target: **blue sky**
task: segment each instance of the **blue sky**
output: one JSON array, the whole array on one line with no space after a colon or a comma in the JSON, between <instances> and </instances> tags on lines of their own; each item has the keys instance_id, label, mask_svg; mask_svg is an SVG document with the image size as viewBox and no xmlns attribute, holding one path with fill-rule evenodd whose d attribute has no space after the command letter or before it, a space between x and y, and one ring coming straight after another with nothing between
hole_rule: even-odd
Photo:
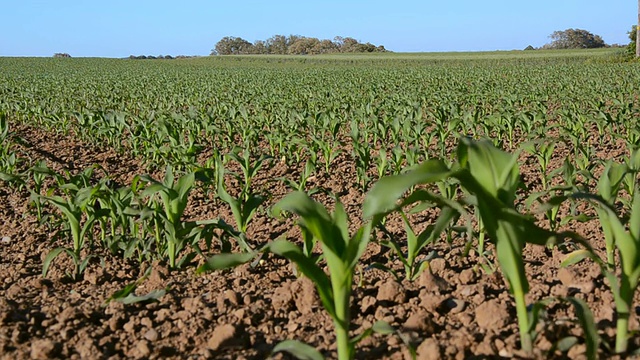
<instances>
[{"instance_id":1,"label":"blue sky","mask_svg":"<svg viewBox=\"0 0 640 360\"><path fill-rule=\"evenodd\" d=\"M250 41L263 40L277 34L294 34L325 39L337 36L351 36L362 42L370 42L396 52L508 50L524 48L528 45L541 46L551 40L547 37L554 31L576 27L602 36L606 43L628 43L627 32L637 19L637 0L539 0L535 1L503 0L433 0L283 1L267 1L247 0L224 1L186 0L179 1L151 0L74 1L68 0L6 0L2 6L3 19L0 23L0 56L51 56L57 52L65 52L78 57L125 57L129 55L207 55L223 36L238 36Z\"/></svg>"}]
</instances>

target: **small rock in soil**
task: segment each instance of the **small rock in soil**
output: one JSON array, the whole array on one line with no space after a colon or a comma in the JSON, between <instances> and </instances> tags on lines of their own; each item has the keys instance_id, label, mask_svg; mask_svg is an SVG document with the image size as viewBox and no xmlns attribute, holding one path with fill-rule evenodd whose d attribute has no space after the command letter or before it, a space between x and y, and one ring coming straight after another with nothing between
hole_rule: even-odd
<instances>
[{"instance_id":1,"label":"small rock in soil","mask_svg":"<svg viewBox=\"0 0 640 360\"><path fill-rule=\"evenodd\" d=\"M445 313L450 313L454 314L462 312L465 308L467 304L463 301L455 298L448 298L444 302L443 301L439 307L440 310Z\"/></svg>"},{"instance_id":2,"label":"small rock in soil","mask_svg":"<svg viewBox=\"0 0 640 360\"><path fill-rule=\"evenodd\" d=\"M421 311L411 315L405 322L404 327L407 331L408 330L420 332L421 335L427 336L434 333L436 330L436 325L429 314L425 311Z\"/></svg>"},{"instance_id":3,"label":"small rock in soil","mask_svg":"<svg viewBox=\"0 0 640 360\"><path fill-rule=\"evenodd\" d=\"M437 360L441 359L441 350L436 339L432 338L428 338L422 342L419 346L417 350L417 360Z\"/></svg>"},{"instance_id":4,"label":"small rock in soil","mask_svg":"<svg viewBox=\"0 0 640 360\"><path fill-rule=\"evenodd\" d=\"M145 317L140 320L141 325L142 325L148 328L152 328L153 326L152 320L148 317Z\"/></svg>"},{"instance_id":5,"label":"small rock in soil","mask_svg":"<svg viewBox=\"0 0 640 360\"><path fill-rule=\"evenodd\" d=\"M134 354L134 357L139 358L146 358L150 355L151 351L149 344L147 340L141 340L136 343Z\"/></svg>"},{"instance_id":6,"label":"small rock in soil","mask_svg":"<svg viewBox=\"0 0 640 360\"><path fill-rule=\"evenodd\" d=\"M237 306L239 303L238 299L238 295L235 291L231 290L227 290L226 292L225 290L225 296L226 298L232 305Z\"/></svg>"},{"instance_id":7,"label":"small rock in soil","mask_svg":"<svg viewBox=\"0 0 640 360\"><path fill-rule=\"evenodd\" d=\"M286 310L289 308L289 304L293 301L293 296L291 290L291 282L285 282L278 288L274 291L271 297L271 303L274 309L279 310L281 309Z\"/></svg>"},{"instance_id":8,"label":"small rock in soil","mask_svg":"<svg viewBox=\"0 0 640 360\"><path fill-rule=\"evenodd\" d=\"M429 261L429 267L434 274L441 274L444 270L446 267L446 260L443 258L436 258Z\"/></svg>"},{"instance_id":9,"label":"small rock in soil","mask_svg":"<svg viewBox=\"0 0 640 360\"><path fill-rule=\"evenodd\" d=\"M124 332L130 333L134 331L135 327L135 322L134 318L131 318L125 325L124 323L123 329L126 331Z\"/></svg>"},{"instance_id":10,"label":"small rock in soil","mask_svg":"<svg viewBox=\"0 0 640 360\"><path fill-rule=\"evenodd\" d=\"M440 295L436 293L431 293L423 289L420 293L420 306L429 312L434 312L438 307L444 300L444 296Z\"/></svg>"},{"instance_id":11,"label":"small rock in soil","mask_svg":"<svg viewBox=\"0 0 640 360\"><path fill-rule=\"evenodd\" d=\"M92 339L88 338L83 338L85 339L80 339L76 345L75 349L80 355L81 359L88 359L94 357L98 354L98 350L94 343Z\"/></svg>"},{"instance_id":12,"label":"small rock in soil","mask_svg":"<svg viewBox=\"0 0 640 360\"><path fill-rule=\"evenodd\" d=\"M434 274L429 267L423 271L418 280L418 284L423 287L429 291L434 292L447 292L450 290L450 286L448 282L439 276Z\"/></svg>"},{"instance_id":13,"label":"small rock in soil","mask_svg":"<svg viewBox=\"0 0 640 360\"><path fill-rule=\"evenodd\" d=\"M472 269L466 269L462 271L461 271L458 278L461 284L469 284L475 282L476 278L476 274L474 270Z\"/></svg>"},{"instance_id":14,"label":"small rock in soil","mask_svg":"<svg viewBox=\"0 0 640 360\"><path fill-rule=\"evenodd\" d=\"M223 347L238 344L239 337L236 327L230 324L225 324L220 326L216 327L207 343L207 347L212 350L217 350Z\"/></svg>"},{"instance_id":15,"label":"small rock in soil","mask_svg":"<svg viewBox=\"0 0 640 360\"><path fill-rule=\"evenodd\" d=\"M170 318L171 312L169 309L164 308L159 310L158 310L155 317L157 322L160 323L164 322L166 319Z\"/></svg>"},{"instance_id":16,"label":"small rock in soil","mask_svg":"<svg viewBox=\"0 0 640 360\"><path fill-rule=\"evenodd\" d=\"M377 299L379 301L388 301L396 303L403 303L406 299L406 294L404 290L400 284L393 280L389 280L381 286L378 290Z\"/></svg>"},{"instance_id":17,"label":"small rock in soil","mask_svg":"<svg viewBox=\"0 0 640 360\"><path fill-rule=\"evenodd\" d=\"M563 285L567 286L571 286L575 284L575 280L574 276L570 270L566 268L560 268L558 271L557 278L561 281Z\"/></svg>"},{"instance_id":18,"label":"small rock in soil","mask_svg":"<svg viewBox=\"0 0 640 360\"><path fill-rule=\"evenodd\" d=\"M61 350L61 346L60 344L48 339L42 339L40 340L35 340L31 345L31 350L30 355L32 359L48 359L53 358L58 356Z\"/></svg>"},{"instance_id":19,"label":"small rock in soil","mask_svg":"<svg viewBox=\"0 0 640 360\"><path fill-rule=\"evenodd\" d=\"M145 339L150 340L148 341L154 342L158 339L159 335L157 331L154 329L149 329L144 335Z\"/></svg>"},{"instance_id":20,"label":"small rock in soil","mask_svg":"<svg viewBox=\"0 0 640 360\"><path fill-rule=\"evenodd\" d=\"M291 291L293 295L295 304L298 310L302 314L308 314L312 312L319 304L319 298L316 292L315 286L311 280L306 277L302 277L297 280L291 285Z\"/></svg>"},{"instance_id":21,"label":"small rock in soil","mask_svg":"<svg viewBox=\"0 0 640 360\"><path fill-rule=\"evenodd\" d=\"M509 315L507 307L504 303L499 302L496 298L483 303L478 306L475 311L476 321L479 327L485 330L489 330L493 329L500 330L508 324L509 319Z\"/></svg>"},{"instance_id":22,"label":"small rock in soil","mask_svg":"<svg viewBox=\"0 0 640 360\"><path fill-rule=\"evenodd\" d=\"M375 298L372 296L366 296L364 297L363 297L360 303L361 303L361 309L360 309L362 314L366 314L369 310L374 310L377 302Z\"/></svg>"}]
</instances>

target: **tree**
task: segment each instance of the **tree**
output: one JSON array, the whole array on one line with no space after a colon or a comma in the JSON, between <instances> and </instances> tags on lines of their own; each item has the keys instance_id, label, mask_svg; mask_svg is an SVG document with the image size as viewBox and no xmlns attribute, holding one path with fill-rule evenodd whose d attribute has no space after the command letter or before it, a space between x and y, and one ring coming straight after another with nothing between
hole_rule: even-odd
<instances>
[{"instance_id":1,"label":"tree","mask_svg":"<svg viewBox=\"0 0 640 360\"><path fill-rule=\"evenodd\" d=\"M56 53L52 56L55 58L71 58L71 56L67 53Z\"/></svg>"},{"instance_id":2,"label":"tree","mask_svg":"<svg viewBox=\"0 0 640 360\"><path fill-rule=\"evenodd\" d=\"M638 27L637 25L633 25L631 31L628 32L628 37L629 35L630 42L627 47L628 54L630 54L630 56L636 56L637 58L638 50L637 44L638 38Z\"/></svg>"},{"instance_id":3,"label":"tree","mask_svg":"<svg viewBox=\"0 0 640 360\"><path fill-rule=\"evenodd\" d=\"M211 51L211 55L228 55L232 54L236 55L249 54L273 54L284 55L288 54L305 55L311 55L342 52L355 53L378 52L388 52L383 45L377 46L368 42L366 43L361 43L356 39L348 37L335 37L333 41L326 39L322 40L317 38L294 35L285 36L283 35L275 35L265 41L261 40L257 40L252 44L246 40L238 37L224 37L216 44L214 49Z\"/></svg>"},{"instance_id":4,"label":"tree","mask_svg":"<svg viewBox=\"0 0 640 360\"><path fill-rule=\"evenodd\" d=\"M256 40L253 45L252 52L254 54L268 54L268 48L266 45L265 41L261 40Z\"/></svg>"},{"instance_id":5,"label":"tree","mask_svg":"<svg viewBox=\"0 0 640 360\"><path fill-rule=\"evenodd\" d=\"M229 55L248 54L252 52L253 44L252 44L246 40L239 37L230 37L228 36L223 38L216 44L214 49L211 54L214 55Z\"/></svg>"},{"instance_id":6,"label":"tree","mask_svg":"<svg viewBox=\"0 0 640 360\"><path fill-rule=\"evenodd\" d=\"M636 57L640 57L640 0L638 0L638 23L636 27Z\"/></svg>"},{"instance_id":7,"label":"tree","mask_svg":"<svg viewBox=\"0 0 640 360\"><path fill-rule=\"evenodd\" d=\"M347 38L340 38L341 42L340 47L340 52L358 52L358 47L359 43L356 39L349 37L345 37Z\"/></svg>"},{"instance_id":8,"label":"tree","mask_svg":"<svg viewBox=\"0 0 640 360\"><path fill-rule=\"evenodd\" d=\"M320 44L319 39L315 38L307 38L303 37L299 38L289 45L288 50L288 54L303 55L317 54L313 49Z\"/></svg>"},{"instance_id":9,"label":"tree","mask_svg":"<svg viewBox=\"0 0 640 360\"><path fill-rule=\"evenodd\" d=\"M287 38L283 35L275 35L270 38L266 40L266 45L269 54L280 54L282 55L287 53Z\"/></svg>"},{"instance_id":10,"label":"tree","mask_svg":"<svg viewBox=\"0 0 640 360\"><path fill-rule=\"evenodd\" d=\"M585 30L579 29L568 29L563 31L556 31L549 36L553 41L549 44L545 45L545 48L552 49L571 49L594 48L599 48L607 46L604 41L599 35L595 35Z\"/></svg>"},{"instance_id":11,"label":"tree","mask_svg":"<svg viewBox=\"0 0 640 360\"><path fill-rule=\"evenodd\" d=\"M335 43L330 40L326 39L320 41L316 44L312 50L312 52L316 54L320 54L333 53L338 51L338 47Z\"/></svg>"}]
</instances>

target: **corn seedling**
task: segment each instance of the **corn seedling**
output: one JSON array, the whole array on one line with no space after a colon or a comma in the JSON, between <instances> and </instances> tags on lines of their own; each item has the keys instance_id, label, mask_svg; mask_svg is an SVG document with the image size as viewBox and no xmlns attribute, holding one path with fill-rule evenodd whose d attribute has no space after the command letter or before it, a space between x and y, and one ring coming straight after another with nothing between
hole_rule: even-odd
<instances>
[{"instance_id":1,"label":"corn seedling","mask_svg":"<svg viewBox=\"0 0 640 360\"><path fill-rule=\"evenodd\" d=\"M540 228L534 224L530 218L517 212L515 208L516 192L519 185L519 173L517 165L517 155L512 155L499 150L486 141L473 141L463 137L458 147L458 163L451 168L447 167L441 160L431 160L404 174L382 179L372 188L370 202L365 202L364 215L379 216L380 212L372 211L372 208L392 210L396 207L396 202L407 190L416 185L436 182L451 177L456 178L464 189L472 196L489 237L495 242L498 261L515 300L522 347L526 352L532 352L532 339L531 335L535 325L531 323L524 297L528 291L528 284L524 271L522 252L526 242L539 245L547 245L553 243L562 235Z\"/></svg>"},{"instance_id":2,"label":"corn seedling","mask_svg":"<svg viewBox=\"0 0 640 360\"><path fill-rule=\"evenodd\" d=\"M62 214L72 239L72 247L59 247L53 250L44 258L42 274L45 278L51 263L58 255L64 252L72 258L75 266L73 278L77 280L87 266L91 256L81 259L82 253L87 238L92 242L93 236L92 232L94 223L100 218L107 215L109 211L95 207L95 197L101 186L91 186L87 185L80 187L78 183L70 181L61 185L59 189L63 189L67 193L63 196L56 195L44 196L43 198L46 202L58 208ZM92 173L92 167L80 175L71 178L68 180L80 180L80 185L89 179L86 176Z\"/></svg>"},{"instance_id":3,"label":"corn seedling","mask_svg":"<svg viewBox=\"0 0 640 360\"><path fill-rule=\"evenodd\" d=\"M345 211L341 203L337 201L334 213L330 214L321 204L314 201L303 193L295 192L288 195L274 206L274 214L281 214L286 211L300 216L298 224L307 234L314 237L322 245L322 253L327 263L329 276L320 268L314 259L307 257L299 247L285 240L277 240L263 247L260 251L273 253L282 256L295 263L300 272L313 281L318 291L322 304L334 322L339 360L354 359L356 343L372 333L368 330L362 335L350 339L349 328L351 323L350 300L354 273L359 260L369 241L372 223L368 222L357 230L352 236L348 235L349 222ZM213 257L197 271L201 272L227 268L251 261L255 257L256 252L239 254L222 254ZM306 344L291 340L279 344L273 351L287 351L301 358L316 359L322 358L319 352ZM372 329L388 334L389 326L378 322Z\"/></svg>"},{"instance_id":4,"label":"corn seedling","mask_svg":"<svg viewBox=\"0 0 640 360\"><path fill-rule=\"evenodd\" d=\"M219 198L230 206L239 233L236 240L244 251L252 251L253 249L248 242L246 235L248 226L259 208L266 199L264 196L252 192L251 183L253 178L268 158L266 156L262 156L252 163L248 152L241 156L236 153L232 153L228 155L242 166L243 176L232 172L232 174L242 185L242 190L237 198L232 196L228 193L224 180L225 168L220 159L216 166L218 170L218 178L217 193Z\"/></svg>"}]
</instances>

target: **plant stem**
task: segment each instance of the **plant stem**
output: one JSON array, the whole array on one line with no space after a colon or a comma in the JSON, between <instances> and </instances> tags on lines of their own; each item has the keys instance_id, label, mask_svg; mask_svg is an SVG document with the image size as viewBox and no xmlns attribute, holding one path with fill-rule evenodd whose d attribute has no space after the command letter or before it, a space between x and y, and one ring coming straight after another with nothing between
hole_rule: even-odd
<instances>
[{"instance_id":1,"label":"plant stem","mask_svg":"<svg viewBox=\"0 0 640 360\"><path fill-rule=\"evenodd\" d=\"M526 353L531 353L532 349L532 341L531 336L529 330L529 317L525 300L523 289L519 286L514 286L513 291L513 295L515 299L518 322L521 341L521 347Z\"/></svg>"},{"instance_id":2,"label":"plant stem","mask_svg":"<svg viewBox=\"0 0 640 360\"><path fill-rule=\"evenodd\" d=\"M337 285L337 281L333 281L332 288L333 286L336 317L334 320L338 355L338 360L350 360L354 358L354 348L350 342L349 334L350 316L350 304L351 282L351 276L347 276L348 278L346 282Z\"/></svg>"},{"instance_id":3,"label":"plant stem","mask_svg":"<svg viewBox=\"0 0 640 360\"><path fill-rule=\"evenodd\" d=\"M615 353L624 353L627 351L628 343L628 333L629 323L631 304L632 304L634 291L637 284L630 284L629 279L623 271L620 281L619 296L619 300L616 304L617 320Z\"/></svg>"},{"instance_id":4,"label":"plant stem","mask_svg":"<svg viewBox=\"0 0 640 360\"><path fill-rule=\"evenodd\" d=\"M169 239L168 244L168 248L169 264L171 269L175 269L175 259L176 255L175 253L176 245L174 239Z\"/></svg>"},{"instance_id":5,"label":"plant stem","mask_svg":"<svg viewBox=\"0 0 640 360\"><path fill-rule=\"evenodd\" d=\"M624 313L618 312L617 317L616 340L615 348L615 352L619 354L627 352L628 337L628 333L629 313Z\"/></svg>"}]
</instances>

